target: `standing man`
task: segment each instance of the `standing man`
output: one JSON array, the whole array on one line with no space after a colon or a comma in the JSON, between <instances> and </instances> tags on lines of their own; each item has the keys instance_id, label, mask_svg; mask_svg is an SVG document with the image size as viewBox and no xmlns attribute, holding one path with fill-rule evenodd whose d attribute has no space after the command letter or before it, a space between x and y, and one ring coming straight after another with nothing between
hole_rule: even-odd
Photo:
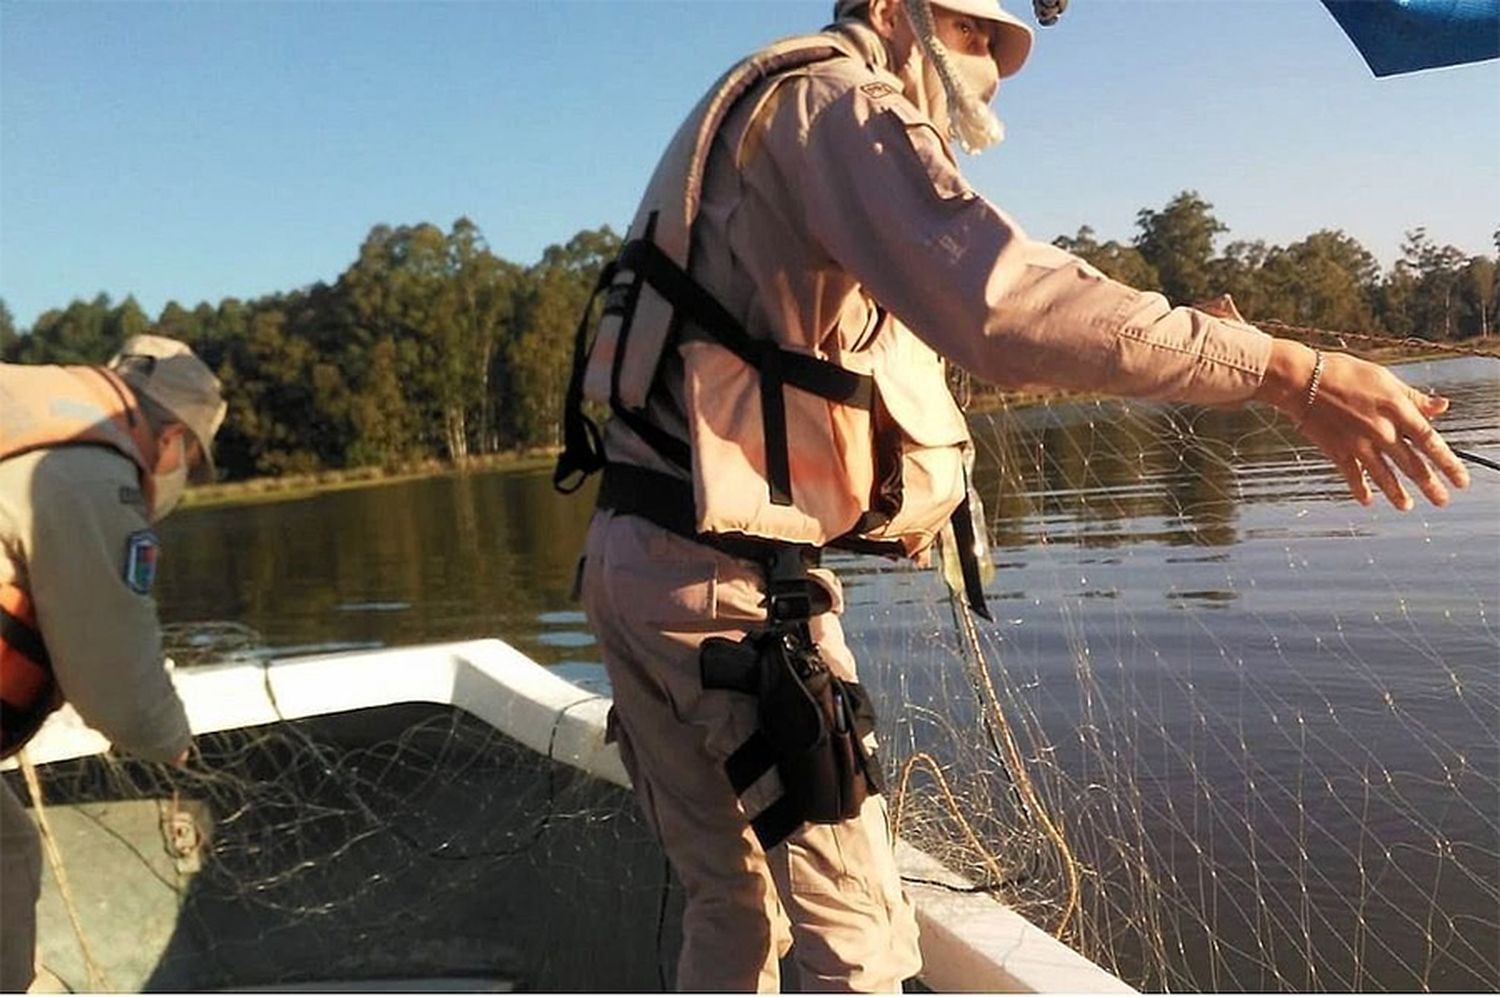
<instances>
[{"instance_id":1,"label":"standing man","mask_svg":"<svg viewBox=\"0 0 1500 997\"><path fill-rule=\"evenodd\" d=\"M868 736L870 722L840 627L841 587L817 562L825 545L923 559L944 522L964 516L966 424L945 387L944 359L1001 388L1081 390L1204 404L1272 403L1341 469L1355 499L1369 504L1372 482L1400 509L1412 506L1392 464L1439 506L1468 476L1431 424L1448 402L1413 390L1381 367L1271 337L1243 322L1180 306L1113 281L1080 259L1028 236L962 178L951 143L976 153L1004 135L989 102L1029 56L1032 31L992 0L839 0L831 28L771 45L727 72L691 113L658 163L621 255L600 278L605 307L590 348L581 324L557 481L565 491L600 466L605 474L585 550L580 592L615 689L614 732L641 805L683 884L687 903L676 985L685 990L776 990L779 957L791 950L805 990L895 991L921 968L914 915L902 892ZM602 434L581 413L584 396L611 408Z\"/></svg>"},{"instance_id":2,"label":"standing man","mask_svg":"<svg viewBox=\"0 0 1500 997\"><path fill-rule=\"evenodd\" d=\"M0 710L0 756L8 757L23 748L49 714L66 702L118 747L153 762L185 763L192 738L184 710L165 669L156 609L151 593L159 547L152 527L175 508L188 481L212 480L211 443L227 411L216 377L184 343L150 335L131 338L107 367L0 365ZM25 991L34 977L35 905L40 889L40 842L31 818L8 786L0 783L0 991Z\"/></svg>"}]
</instances>

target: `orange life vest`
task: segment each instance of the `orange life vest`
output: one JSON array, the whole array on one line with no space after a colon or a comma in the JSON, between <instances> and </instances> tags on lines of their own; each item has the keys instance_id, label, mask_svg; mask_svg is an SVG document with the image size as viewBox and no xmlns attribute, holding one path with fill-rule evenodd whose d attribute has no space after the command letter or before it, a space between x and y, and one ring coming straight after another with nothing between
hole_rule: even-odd
<instances>
[{"instance_id":1,"label":"orange life vest","mask_svg":"<svg viewBox=\"0 0 1500 997\"><path fill-rule=\"evenodd\" d=\"M837 313L871 334L863 348L829 359L815 343L789 341L776 329L769 340L751 341L744 318L716 298L690 257L711 148L735 106L767 81L802 73L819 63L842 64L863 80L869 73L862 49L837 31L777 41L730 70L690 113L657 165L618 259L607 268L596 293L608 293L590 345L587 314L575 340L575 367L564 425L565 445L554 481L566 491L605 461L600 431L581 414L584 398L603 404L636 435L691 478L698 534L739 535L819 547L849 542L921 560L965 496L964 456L971 445L965 418L950 396L942 359L900 322L854 288ZM682 359L687 441L672 437L645 416L665 351L676 348Z\"/></svg>"},{"instance_id":2,"label":"orange life vest","mask_svg":"<svg viewBox=\"0 0 1500 997\"><path fill-rule=\"evenodd\" d=\"M35 612L28 593L18 585L0 582L0 757L8 757L20 749L36 732L47 716L62 704L62 698L53 676L50 659L35 618Z\"/></svg>"},{"instance_id":3,"label":"orange life vest","mask_svg":"<svg viewBox=\"0 0 1500 997\"><path fill-rule=\"evenodd\" d=\"M136 396L116 373L101 367L0 364L0 461L39 449L73 445L102 445L114 449L136 464L148 517L154 504L153 471L157 446ZM19 750L63 702L29 592L15 582L0 582L0 757L7 757Z\"/></svg>"}]
</instances>

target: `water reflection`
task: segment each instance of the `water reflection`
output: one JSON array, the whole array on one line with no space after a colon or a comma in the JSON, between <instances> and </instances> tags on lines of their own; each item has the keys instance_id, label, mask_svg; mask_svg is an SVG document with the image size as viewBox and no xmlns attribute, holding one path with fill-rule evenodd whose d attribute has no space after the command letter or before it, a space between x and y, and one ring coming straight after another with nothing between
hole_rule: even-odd
<instances>
[{"instance_id":1,"label":"water reflection","mask_svg":"<svg viewBox=\"0 0 1500 997\"><path fill-rule=\"evenodd\" d=\"M166 558L156 592L165 621L235 620L257 630L266 646L283 649L336 639L368 646L503 635L544 662L558 661L560 651L541 640L544 613L572 610L568 599L577 554L591 508L587 497L565 502L554 495L544 474L489 473L446 477L331 493L287 502L184 511L161 524Z\"/></svg>"},{"instance_id":2,"label":"water reflection","mask_svg":"<svg viewBox=\"0 0 1500 997\"><path fill-rule=\"evenodd\" d=\"M1280 417L1265 407L1218 410L1105 400L980 413L971 420L979 459L975 478L991 516L991 538L997 549L1056 543L1105 548L1140 543L1228 548L1241 540L1239 521L1246 505L1344 501L1345 487L1338 473ZM1500 360L1466 359L1401 367L1407 380L1448 396L1453 406L1439 425L1454 445L1483 452L1500 442Z\"/></svg>"},{"instance_id":3,"label":"water reflection","mask_svg":"<svg viewBox=\"0 0 1500 997\"><path fill-rule=\"evenodd\" d=\"M340 641L367 647L499 635L549 664L586 645L584 620L568 597L592 504L592 492L562 499L552 491L546 472L466 474L331 493L288 502L186 510L161 524L165 553L157 591L167 621L238 621L261 634L267 646L286 648ZM1092 402L978 414L971 420L979 456L976 480L986 504L998 572L990 597L1002 601L1028 598L1028 572L1065 563L1080 576L1066 591L1105 600L1144 586L1175 605L1222 606L1240 597L1237 587L1224 584L1227 551L1253 543L1405 537L1419 526L1402 519L1350 518L1339 475L1266 409L1207 410L1138 403ZM1442 426L1457 445L1492 454L1500 435L1500 361L1461 360L1405 368L1403 375L1454 400ZM1187 577L1142 576L1139 557L1122 566L1099 553L1156 547L1212 549L1217 553L1164 555L1158 562ZM835 559L856 603L865 584L891 579L895 566L878 560ZM896 585L878 597L901 604L930 600L927 588ZM1496 484L1476 469L1476 491ZM1072 561L1058 562L1060 548L1079 552ZM1445 529L1466 514L1443 512ZM1190 567L1219 573L1192 576Z\"/></svg>"},{"instance_id":4,"label":"water reflection","mask_svg":"<svg viewBox=\"0 0 1500 997\"><path fill-rule=\"evenodd\" d=\"M1235 525L1238 502L1256 497L1241 493L1240 475L1287 452L1286 440L1278 433L1268 432L1263 413L1186 410L1139 404L1104 402L1045 408L1018 419L1006 412L986 413L973 421L981 459L976 476L987 504L994 503L993 538L999 546L1028 546L1046 539L1092 547L1110 547L1146 540L1176 545L1229 546L1238 540Z\"/></svg>"}]
</instances>

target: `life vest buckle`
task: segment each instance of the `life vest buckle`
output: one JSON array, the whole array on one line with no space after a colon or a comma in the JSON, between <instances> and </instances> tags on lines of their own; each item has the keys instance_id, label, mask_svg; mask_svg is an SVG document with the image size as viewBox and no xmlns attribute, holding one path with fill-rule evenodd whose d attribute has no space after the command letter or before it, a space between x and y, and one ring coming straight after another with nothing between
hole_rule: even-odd
<instances>
[{"instance_id":1,"label":"life vest buckle","mask_svg":"<svg viewBox=\"0 0 1500 997\"><path fill-rule=\"evenodd\" d=\"M802 549L791 544L775 544L766 569L768 620L774 628L805 624L813 615L813 602L812 583L807 574Z\"/></svg>"}]
</instances>

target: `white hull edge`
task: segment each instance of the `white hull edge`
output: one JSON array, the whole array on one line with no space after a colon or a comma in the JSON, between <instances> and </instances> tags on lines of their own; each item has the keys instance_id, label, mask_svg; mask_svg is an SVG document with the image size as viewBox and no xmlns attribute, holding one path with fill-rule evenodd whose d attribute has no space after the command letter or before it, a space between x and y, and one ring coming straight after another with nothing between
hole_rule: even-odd
<instances>
[{"instance_id":1,"label":"white hull edge","mask_svg":"<svg viewBox=\"0 0 1500 997\"><path fill-rule=\"evenodd\" d=\"M605 719L612 700L573 685L499 639L481 640L281 659L265 663L233 663L172 672L196 735L408 702L432 703L459 708L536 752L626 789L631 784L614 746L604 742ZM939 992L1135 993L1128 985L984 893L964 893L920 882L905 886L918 911L925 985ZM109 744L67 708L52 716L26 751L36 765L102 753ZM897 861L904 876L964 887L970 885L930 856L903 841L898 843Z\"/></svg>"}]
</instances>

